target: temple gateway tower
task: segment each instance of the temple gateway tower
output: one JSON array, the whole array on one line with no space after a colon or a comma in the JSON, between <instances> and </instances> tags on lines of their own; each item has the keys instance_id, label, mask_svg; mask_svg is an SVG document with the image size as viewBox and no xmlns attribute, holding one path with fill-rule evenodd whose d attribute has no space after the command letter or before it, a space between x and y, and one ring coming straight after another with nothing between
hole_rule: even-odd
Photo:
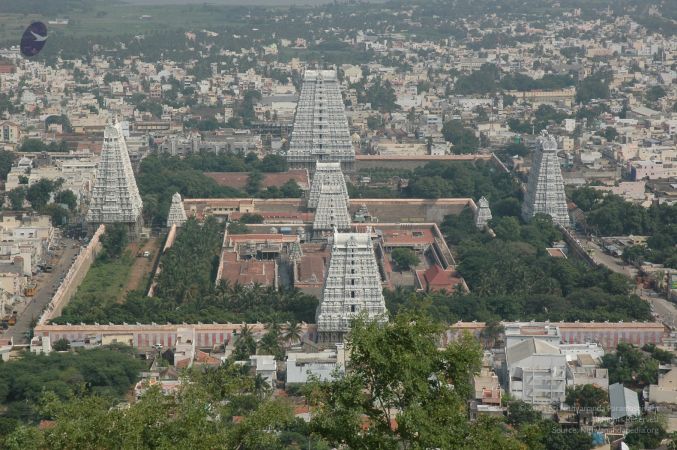
<instances>
[{"instance_id":1,"label":"temple gateway tower","mask_svg":"<svg viewBox=\"0 0 677 450\"><path fill-rule=\"evenodd\" d=\"M175 224L179 227L183 226L187 219L182 199L180 193L176 192L172 197L172 201L168 215L167 222L167 227L171 229L171 226Z\"/></svg>"},{"instance_id":2,"label":"temple gateway tower","mask_svg":"<svg viewBox=\"0 0 677 450\"><path fill-rule=\"evenodd\" d=\"M528 180L527 190L522 209L523 218L528 221L539 213L550 215L554 223L564 226L570 226L570 219L568 213L563 179L557 152L557 142L553 136L544 133L539 139L539 148L535 152L531 169Z\"/></svg>"},{"instance_id":3,"label":"temple gateway tower","mask_svg":"<svg viewBox=\"0 0 677 450\"><path fill-rule=\"evenodd\" d=\"M316 319L318 332L318 342L323 343L341 343L350 329L351 321L360 314L365 314L367 318L381 322L387 321L387 313L382 290L381 279L371 240L371 233L344 233L334 232L331 255L321 301L318 307Z\"/></svg>"},{"instance_id":4,"label":"temple gateway tower","mask_svg":"<svg viewBox=\"0 0 677 450\"><path fill-rule=\"evenodd\" d=\"M315 162L339 162L344 171L352 171L355 159L355 155L337 75L334 70L306 70L300 95L296 110L290 145L287 155L287 160L291 168L298 169L306 169L310 172L315 171Z\"/></svg>"},{"instance_id":5,"label":"temple gateway tower","mask_svg":"<svg viewBox=\"0 0 677 450\"><path fill-rule=\"evenodd\" d=\"M90 227L94 228L101 224L114 224L121 223L127 225L130 238L135 239L139 237L143 223L142 213L143 205L136 183L127 148L120 124L115 119L107 125L104 132L104 139L100 162L98 168L86 220Z\"/></svg>"}]
</instances>

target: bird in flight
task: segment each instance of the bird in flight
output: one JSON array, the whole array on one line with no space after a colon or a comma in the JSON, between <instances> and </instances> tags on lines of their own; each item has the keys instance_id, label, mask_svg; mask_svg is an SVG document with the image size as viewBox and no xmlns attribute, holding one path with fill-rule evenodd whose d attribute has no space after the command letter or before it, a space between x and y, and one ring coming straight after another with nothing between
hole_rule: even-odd
<instances>
[{"instance_id":1,"label":"bird in flight","mask_svg":"<svg viewBox=\"0 0 677 450\"><path fill-rule=\"evenodd\" d=\"M46 41L47 37L46 35L44 36L37 34L31 30L30 33L35 37L35 41L42 42L42 41Z\"/></svg>"}]
</instances>

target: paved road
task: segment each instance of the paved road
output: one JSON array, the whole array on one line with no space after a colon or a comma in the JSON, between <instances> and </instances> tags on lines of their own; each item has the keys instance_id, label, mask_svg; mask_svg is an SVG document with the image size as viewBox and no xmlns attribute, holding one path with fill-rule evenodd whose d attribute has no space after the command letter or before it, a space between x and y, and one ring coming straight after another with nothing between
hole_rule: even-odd
<instances>
[{"instance_id":1,"label":"paved road","mask_svg":"<svg viewBox=\"0 0 677 450\"><path fill-rule=\"evenodd\" d=\"M14 345L29 344L26 334L30 329L32 320L37 320L45 307L51 299L55 288L71 266L73 259L79 251L81 247L72 248L76 241L68 239L62 239L62 243L65 247L58 258L51 261L53 268L53 272L49 273L41 273L32 279L37 282L37 290L36 295L31 298L27 298L25 306L22 305L17 308L18 314L17 323L2 333L2 337L14 337Z\"/></svg>"},{"instance_id":2,"label":"paved road","mask_svg":"<svg viewBox=\"0 0 677 450\"><path fill-rule=\"evenodd\" d=\"M660 296L659 294L652 290L639 288L636 292L642 299L648 302L652 305L653 312L658 316L657 320L668 326L673 330L677 330L677 305ZM591 241L581 239L585 248L594 250L592 257L595 262L604 266L617 273L623 274L635 281L637 274L637 270L634 266L623 265L622 260L614 257L605 253L598 245Z\"/></svg>"},{"instance_id":3,"label":"paved road","mask_svg":"<svg viewBox=\"0 0 677 450\"><path fill-rule=\"evenodd\" d=\"M661 322L668 326L673 330L677 329L677 308L674 303L660 297L646 295L646 293L650 292L656 295L653 291L643 289L643 291L641 298L649 302L653 307L654 311L658 316Z\"/></svg>"},{"instance_id":4,"label":"paved road","mask_svg":"<svg viewBox=\"0 0 677 450\"><path fill-rule=\"evenodd\" d=\"M613 271L627 276L633 279L637 276L637 271L634 267L623 265L621 258L616 258L604 252L603 249L592 241L581 239L584 248L593 250L592 259L598 264L603 265Z\"/></svg>"}]
</instances>

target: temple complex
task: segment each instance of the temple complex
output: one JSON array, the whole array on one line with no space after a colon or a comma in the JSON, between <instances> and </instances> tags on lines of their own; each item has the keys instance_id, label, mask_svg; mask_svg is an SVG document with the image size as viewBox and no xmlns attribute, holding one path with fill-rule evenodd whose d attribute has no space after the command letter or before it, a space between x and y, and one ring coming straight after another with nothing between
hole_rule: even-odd
<instances>
[{"instance_id":1,"label":"temple complex","mask_svg":"<svg viewBox=\"0 0 677 450\"><path fill-rule=\"evenodd\" d=\"M349 129L343 101L336 72L332 70L306 70L296 111L290 145L287 158L290 167L294 169L306 169L310 172L315 171L315 162L339 162L344 171L352 171L355 159L355 154Z\"/></svg>"},{"instance_id":2,"label":"temple complex","mask_svg":"<svg viewBox=\"0 0 677 450\"><path fill-rule=\"evenodd\" d=\"M139 236L143 223L142 213L143 205L136 183L127 148L120 124L115 119L104 129L104 140L100 160L92 192L92 197L86 217L87 224L93 229L102 224L114 224L119 223L126 224L131 238L135 240Z\"/></svg>"},{"instance_id":3,"label":"temple complex","mask_svg":"<svg viewBox=\"0 0 677 450\"><path fill-rule=\"evenodd\" d=\"M522 209L523 218L528 221L537 214L547 214L552 218L553 222L562 226L570 226L570 219L568 213L564 184L557 152L557 143L554 137L544 133L539 140L539 148L535 152L531 170L529 176L527 190Z\"/></svg>"},{"instance_id":4,"label":"temple complex","mask_svg":"<svg viewBox=\"0 0 677 450\"><path fill-rule=\"evenodd\" d=\"M370 229L365 233L334 233L330 259L316 318L319 343L342 342L351 325L351 321L359 315L364 314L366 318L381 321L387 321L387 314L382 290L381 277L372 242Z\"/></svg>"}]
</instances>

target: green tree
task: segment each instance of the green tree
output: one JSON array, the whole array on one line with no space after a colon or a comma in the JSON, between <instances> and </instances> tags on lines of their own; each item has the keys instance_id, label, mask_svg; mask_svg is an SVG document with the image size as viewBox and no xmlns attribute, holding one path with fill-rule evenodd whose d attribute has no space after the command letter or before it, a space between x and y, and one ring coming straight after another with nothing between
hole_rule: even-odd
<instances>
[{"instance_id":1,"label":"green tree","mask_svg":"<svg viewBox=\"0 0 677 450\"><path fill-rule=\"evenodd\" d=\"M67 205L70 211L75 211L77 207L77 197L71 190L67 189L58 192L54 198L55 203L59 203Z\"/></svg>"},{"instance_id":2,"label":"green tree","mask_svg":"<svg viewBox=\"0 0 677 450\"><path fill-rule=\"evenodd\" d=\"M263 176L261 172L257 171L252 171L249 175L245 188L246 192L250 195L254 196L260 191L262 184L263 180Z\"/></svg>"},{"instance_id":3,"label":"green tree","mask_svg":"<svg viewBox=\"0 0 677 450\"><path fill-rule=\"evenodd\" d=\"M650 102L653 103L659 100L664 97L667 93L664 87L659 85L655 85L646 90L645 95L645 99Z\"/></svg>"},{"instance_id":4,"label":"green tree","mask_svg":"<svg viewBox=\"0 0 677 450\"><path fill-rule=\"evenodd\" d=\"M60 183L54 182L47 179L40 179L39 181L31 185L27 190L26 198L35 210L41 210L50 200L52 192L55 190Z\"/></svg>"},{"instance_id":5,"label":"green tree","mask_svg":"<svg viewBox=\"0 0 677 450\"><path fill-rule=\"evenodd\" d=\"M11 206L12 210L19 210L23 209L23 203L26 197L26 187L18 187L8 192L8 196Z\"/></svg>"},{"instance_id":6,"label":"green tree","mask_svg":"<svg viewBox=\"0 0 677 450\"><path fill-rule=\"evenodd\" d=\"M452 121L445 122L442 129L442 133L445 139L454 145L453 150L454 152L459 154L472 153L476 152L479 146L479 139L475 136L475 132L469 128L463 127L461 120L450 120Z\"/></svg>"},{"instance_id":7,"label":"green tree","mask_svg":"<svg viewBox=\"0 0 677 450\"><path fill-rule=\"evenodd\" d=\"M607 141L607 142L611 142L615 140L618 135L618 134L617 130L613 127L607 127L604 131L604 136Z\"/></svg>"},{"instance_id":8,"label":"green tree","mask_svg":"<svg viewBox=\"0 0 677 450\"><path fill-rule=\"evenodd\" d=\"M264 219L260 214L250 213L245 213L240 217L240 222L246 224L259 224L263 223Z\"/></svg>"},{"instance_id":9,"label":"green tree","mask_svg":"<svg viewBox=\"0 0 677 450\"><path fill-rule=\"evenodd\" d=\"M298 198L302 196L303 192L298 184L295 179L290 179L281 186L280 191L283 198Z\"/></svg>"},{"instance_id":10,"label":"green tree","mask_svg":"<svg viewBox=\"0 0 677 450\"><path fill-rule=\"evenodd\" d=\"M15 159L16 153L4 150L0 150L0 180L7 181L7 176L10 171Z\"/></svg>"},{"instance_id":11,"label":"green tree","mask_svg":"<svg viewBox=\"0 0 677 450\"><path fill-rule=\"evenodd\" d=\"M472 393L471 377L480 367L481 350L478 343L467 335L444 350L438 349L438 334L442 329L424 316L402 313L386 325L359 319L354 323L347 345L351 355L349 370L345 375L332 382L315 382L308 387L309 399L316 411L311 421L311 429L326 439L330 445L360 448L519 448L517 441L501 430L496 421L483 419L468 425L466 418L466 401Z\"/></svg>"},{"instance_id":12,"label":"green tree","mask_svg":"<svg viewBox=\"0 0 677 450\"><path fill-rule=\"evenodd\" d=\"M54 351L66 351L70 349L70 342L66 339L65 338L61 338L53 343L52 347Z\"/></svg>"},{"instance_id":13,"label":"green tree","mask_svg":"<svg viewBox=\"0 0 677 450\"><path fill-rule=\"evenodd\" d=\"M391 256L392 259L400 269L404 270L408 270L410 267L415 266L420 262L418 257L415 252L408 248L397 248L392 251Z\"/></svg>"},{"instance_id":14,"label":"green tree","mask_svg":"<svg viewBox=\"0 0 677 450\"><path fill-rule=\"evenodd\" d=\"M105 257L111 259L116 259L121 256L128 242L128 231L126 225L122 224L110 224L106 226L105 233L101 236L101 241Z\"/></svg>"},{"instance_id":15,"label":"green tree","mask_svg":"<svg viewBox=\"0 0 677 450\"><path fill-rule=\"evenodd\" d=\"M43 141L39 139L30 138L23 141L18 150L20 152L44 152L48 151L47 145Z\"/></svg>"},{"instance_id":16,"label":"green tree","mask_svg":"<svg viewBox=\"0 0 677 450\"><path fill-rule=\"evenodd\" d=\"M259 168L260 171L265 173L270 172L286 172L288 169L288 165L287 160L283 156L270 154L267 155L260 161Z\"/></svg>"},{"instance_id":17,"label":"green tree","mask_svg":"<svg viewBox=\"0 0 677 450\"><path fill-rule=\"evenodd\" d=\"M596 415L600 416L604 416L608 410L609 406L609 399L608 392L596 386L588 384L567 388L566 397L566 403L577 410L581 409L591 411Z\"/></svg>"},{"instance_id":18,"label":"green tree","mask_svg":"<svg viewBox=\"0 0 677 450\"><path fill-rule=\"evenodd\" d=\"M248 359L252 355L256 353L257 344L250 329L246 324L241 330L237 340L236 340L234 348L233 356L235 360L240 361Z\"/></svg>"}]
</instances>

